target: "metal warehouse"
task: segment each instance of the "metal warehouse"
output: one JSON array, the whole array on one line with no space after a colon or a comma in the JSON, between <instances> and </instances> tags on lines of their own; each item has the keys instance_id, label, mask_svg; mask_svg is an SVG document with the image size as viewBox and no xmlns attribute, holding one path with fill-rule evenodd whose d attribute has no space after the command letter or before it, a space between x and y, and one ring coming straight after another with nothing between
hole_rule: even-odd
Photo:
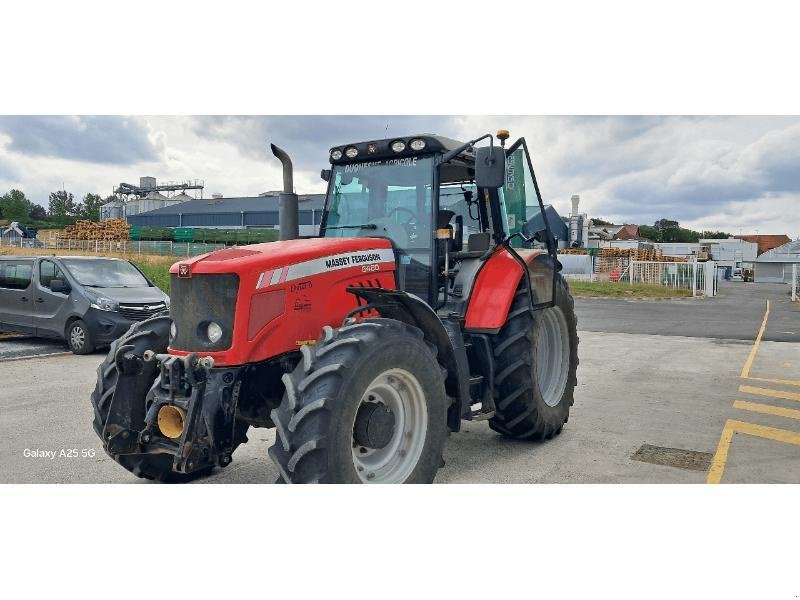
<instances>
[{"instance_id":1,"label":"metal warehouse","mask_svg":"<svg viewBox=\"0 0 800 600\"><path fill-rule=\"evenodd\" d=\"M135 226L160 227L243 228L275 228L279 226L279 199L277 195L226 198L194 199L127 217L128 224ZM299 222L301 235L315 235L318 231L322 216L325 195L321 194L299 195Z\"/></svg>"},{"instance_id":2,"label":"metal warehouse","mask_svg":"<svg viewBox=\"0 0 800 600\"><path fill-rule=\"evenodd\" d=\"M790 283L792 279L793 265L797 265L796 269L800 270L800 240L796 240L770 250L762 254L754 261L755 271L755 282L774 283Z\"/></svg>"}]
</instances>

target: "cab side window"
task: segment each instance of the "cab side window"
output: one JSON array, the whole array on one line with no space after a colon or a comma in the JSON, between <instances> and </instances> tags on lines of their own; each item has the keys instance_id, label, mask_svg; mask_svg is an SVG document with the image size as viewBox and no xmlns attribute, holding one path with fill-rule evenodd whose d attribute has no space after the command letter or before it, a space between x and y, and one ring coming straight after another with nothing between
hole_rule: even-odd
<instances>
[{"instance_id":1,"label":"cab side window","mask_svg":"<svg viewBox=\"0 0 800 600\"><path fill-rule=\"evenodd\" d=\"M23 290L27 289L31 282L32 270L32 263L28 262L22 262L2 261L0 264L0 287L8 289Z\"/></svg>"},{"instance_id":2,"label":"cab side window","mask_svg":"<svg viewBox=\"0 0 800 600\"><path fill-rule=\"evenodd\" d=\"M51 261L45 260L40 262L39 271L39 278L40 282L43 287L49 287L52 280L57 279L66 280L61 270Z\"/></svg>"}]
</instances>

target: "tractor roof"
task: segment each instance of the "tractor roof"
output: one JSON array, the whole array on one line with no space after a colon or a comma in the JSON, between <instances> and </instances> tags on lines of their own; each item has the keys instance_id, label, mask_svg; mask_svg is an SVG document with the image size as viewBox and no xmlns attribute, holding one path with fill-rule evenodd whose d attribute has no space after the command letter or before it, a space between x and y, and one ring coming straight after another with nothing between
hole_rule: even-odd
<instances>
[{"instance_id":1,"label":"tractor roof","mask_svg":"<svg viewBox=\"0 0 800 600\"><path fill-rule=\"evenodd\" d=\"M333 147L330 151L330 164L344 164L392 158L399 158L423 155L428 155L432 153L444 153L458 148L464 144L457 140L433 134L415 134L417 135L399 136L378 140L358 142ZM420 150L414 150L411 146L411 141L422 140L425 144ZM403 142L405 146L401 152L395 152L392 148L392 144L399 141ZM347 157L347 151L352 148L356 149L356 154L351 157ZM474 150L470 149L464 151L464 155L472 156ZM341 151L341 157L334 158L334 151Z\"/></svg>"}]
</instances>

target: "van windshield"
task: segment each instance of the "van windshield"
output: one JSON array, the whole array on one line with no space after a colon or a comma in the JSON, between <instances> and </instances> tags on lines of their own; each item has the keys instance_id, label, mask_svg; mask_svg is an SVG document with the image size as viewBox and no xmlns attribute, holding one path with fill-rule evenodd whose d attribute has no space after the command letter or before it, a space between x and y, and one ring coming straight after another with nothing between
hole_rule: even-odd
<instances>
[{"instance_id":1,"label":"van windshield","mask_svg":"<svg viewBox=\"0 0 800 600\"><path fill-rule=\"evenodd\" d=\"M92 259L66 258L61 261L72 276L82 285L91 287L106 288L149 287L149 282L132 264L124 260L106 259Z\"/></svg>"}]
</instances>

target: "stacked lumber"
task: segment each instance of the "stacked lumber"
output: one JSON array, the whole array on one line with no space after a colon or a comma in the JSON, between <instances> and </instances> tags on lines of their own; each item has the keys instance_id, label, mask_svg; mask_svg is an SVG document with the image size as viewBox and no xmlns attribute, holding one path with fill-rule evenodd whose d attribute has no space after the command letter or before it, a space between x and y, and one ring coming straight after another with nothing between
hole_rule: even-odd
<instances>
[{"instance_id":1,"label":"stacked lumber","mask_svg":"<svg viewBox=\"0 0 800 600\"><path fill-rule=\"evenodd\" d=\"M664 256L660 249L639 249L617 248L602 248L599 253L597 264L598 264L597 271L601 273L606 273L616 270L623 271L629 266L630 261L649 262L657 263L662 262L688 262L688 259L684 257L676 257Z\"/></svg>"},{"instance_id":2,"label":"stacked lumber","mask_svg":"<svg viewBox=\"0 0 800 600\"><path fill-rule=\"evenodd\" d=\"M559 249L558 254L581 255L586 255L590 253L586 249L576 248L566 248L564 249Z\"/></svg>"},{"instance_id":3,"label":"stacked lumber","mask_svg":"<svg viewBox=\"0 0 800 600\"><path fill-rule=\"evenodd\" d=\"M73 225L69 225L59 234L58 239L82 240L103 241L120 241L129 239L129 227L127 223L124 219L111 219L98 222L86 220L79 220Z\"/></svg>"}]
</instances>

